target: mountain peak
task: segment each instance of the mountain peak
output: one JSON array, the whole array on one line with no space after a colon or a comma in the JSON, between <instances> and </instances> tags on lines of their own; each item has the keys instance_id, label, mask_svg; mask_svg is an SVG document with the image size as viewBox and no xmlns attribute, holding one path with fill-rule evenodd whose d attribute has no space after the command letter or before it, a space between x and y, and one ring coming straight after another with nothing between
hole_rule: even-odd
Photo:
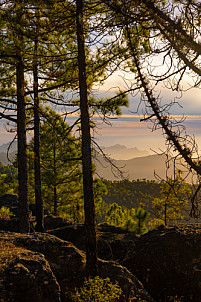
<instances>
[{"instance_id":1,"label":"mountain peak","mask_svg":"<svg viewBox=\"0 0 201 302\"><path fill-rule=\"evenodd\" d=\"M126 160L138 157L142 157L150 155L149 154L149 152L145 150L139 150L137 147L129 148L124 145L118 144L116 144L108 147L102 147L102 148L106 154L110 156L112 158L118 160Z\"/></svg>"},{"instance_id":2,"label":"mountain peak","mask_svg":"<svg viewBox=\"0 0 201 302\"><path fill-rule=\"evenodd\" d=\"M11 144L11 142L10 142L0 145L0 152L8 153L7 152L9 146L11 147L10 148L9 151L12 152L17 150L17 141L13 141L12 144ZM12 145L10 146L10 144Z\"/></svg>"}]
</instances>

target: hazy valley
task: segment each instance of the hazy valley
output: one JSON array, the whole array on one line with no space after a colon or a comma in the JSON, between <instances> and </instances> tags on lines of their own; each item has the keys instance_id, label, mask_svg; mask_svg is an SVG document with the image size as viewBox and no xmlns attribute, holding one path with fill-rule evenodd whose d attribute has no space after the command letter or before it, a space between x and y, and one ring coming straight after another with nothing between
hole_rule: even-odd
<instances>
[{"instance_id":1,"label":"hazy valley","mask_svg":"<svg viewBox=\"0 0 201 302\"><path fill-rule=\"evenodd\" d=\"M135 147L133 148L128 148L123 145L118 144L108 147L102 147L102 149L109 160L109 161L102 155L94 153L94 162L96 166L96 176L113 181L116 180L121 180L122 178L126 178L130 180L144 179L151 180L156 180L158 177L162 179L166 178L166 165L165 163L166 159L165 155L160 155L156 154L150 155L147 150L140 150ZM12 163L8 161L13 160L16 154L17 147L17 143L15 141L11 147L8 154L8 159L7 156L7 151L10 143L4 144L0 146L0 161L4 166ZM171 168L169 171L169 175L172 173Z\"/></svg>"}]
</instances>

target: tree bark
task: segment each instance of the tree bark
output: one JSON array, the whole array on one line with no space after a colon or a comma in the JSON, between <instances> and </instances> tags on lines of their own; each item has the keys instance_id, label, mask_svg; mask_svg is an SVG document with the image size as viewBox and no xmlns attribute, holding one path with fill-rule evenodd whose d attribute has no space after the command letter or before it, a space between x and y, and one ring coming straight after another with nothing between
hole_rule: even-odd
<instances>
[{"instance_id":1,"label":"tree bark","mask_svg":"<svg viewBox=\"0 0 201 302\"><path fill-rule=\"evenodd\" d=\"M56 217L58 213L57 210L57 188L55 184L54 189L54 214Z\"/></svg>"},{"instance_id":2,"label":"tree bark","mask_svg":"<svg viewBox=\"0 0 201 302\"><path fill-rule=\"evenodd\" d=\"M41 175L40 154L40 125L39 106L38 85L38 72L37 51L38 42L36 39L35 41L34 57L33 62L33 72L34 82L33 86L34 96L34 159L35 181L35 196L36 218L36 225L35 230L39 232L43 232L44 230L44 224L43 203L41 187Z\"/></svg>"},{"instance_id":3,"label":"tree bark","mask_svg":"<svg viewBox=\"0 0 201 302\"><path fill-rule=\"evenodd\" d=\"M165 219L165 226L167 226L167 199L165 199L165 209L164 213Z\"/></svg>"},{"instance_id":4,"label":"tree bark","mask_svg":"<svg viewBox=\"0 0 201 302\"><path fill-rule=\"evenodd\" d=\"M58 209L57 200L57 186L55 183L54 188L54 215L57 215L58 213L57 207ZM56 147L54 143L53 156L54 171L54 175L55 181L57 176L56 173Z\"/></svg>"},{"instance_id":5,"label":"tree bark","mask_svg":"<svg viewBox=\"0 0 201 302\"><path fill-rule=\"evenodd\" d=\"M18 148L18 179L19 185L18 189L19 197L19 202L18 206L19 214L19 231L23 233L29 232L29 211L27 194L28 190L27 183L27 164L26 141L26 118L25 109L24 86L24 65L21 55L18 59L16 68L17 82L17 126Z\"/></svg>"},{"instance_id":6,"label":"tree bark","mask_svg":"<svg viewBox=\"0 0 201 302\"><path fill-rule=\"evenodd\" d=\"M85 229L86 251L86 272L87 276L93 276L97 275L97 252L96 241L95 218L95 208L94 204L93 183L92 167L91 152L91 146L90 125L88 105L87 85L86 76L86 67L84 41L83 18L83 0L76 0L76 14L77 32L78 54L79 81L80 97L81 122L82 144L82 158L83 180L84 199L85 219Z\"/></svg>"}]
</instances>

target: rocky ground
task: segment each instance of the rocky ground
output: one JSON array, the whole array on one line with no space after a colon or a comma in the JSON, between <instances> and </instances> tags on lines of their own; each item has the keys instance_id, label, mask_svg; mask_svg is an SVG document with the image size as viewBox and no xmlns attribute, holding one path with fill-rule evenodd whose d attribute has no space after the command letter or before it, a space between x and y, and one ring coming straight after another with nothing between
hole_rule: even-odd
<instances>
[{"instance_id":1,"label":"rocky ground","mask_svg":"<svg viewBox=\"0 0 201 302\"><path fill-rule=\"evenodd\" d=\"M117 261L117 262L130 270L142 283L151 296L157 301L163 302L170 301L176 302L181 301L188 302L192 301L197 302L201 301L201 226L192 224L184 225L185 224L172 227L166 227L162 226L139 237L133 234L111 226L103 225L97 228L98 251L98 255L101 259ZM84 243L83 239L84 225L74 225L50 231L48 232L65 240L69 240L80 249L84 250Z\"/></svg>"},{"instance_id":2,"label":"rocky ground","mask_svg":"<svg viewBox=\"0 0 201 302\"><path fill-rule=\"evenodd\" d=\"M75 287L78 287L82 282L84 278L85 267L85 254L71 243L60 239L50 234L23 234L7 232L0 232L0 253L1 257L0 282L1 289L0 294L0 301L25 302L48 302L71 301L68 293ZM139 301L150 302L154 301L144 288L137 278L126 268L119 264L111 261L99 260L98 264L99 270L99 275L104 278L109 277L112 282L118 281L120 286L123 291L122 295L119 301Z\"/></svg>"},{"instance_id":3,"label":"rocky ground","mask_svg":"<svg viewBox=\"0 0 201 302\"><path fill-rule=\"evenodd\" d=\"M180 225L173 227L166 227L162 226L141 236L137 236L122 229L107 225L102 225L97 228L97 239L99 263L99 275L104 278L108 276L112 282L118 281L123 291L120 301L168 302L170 301L197 302L201 301L201 229L199 225ZM0 222L0 227L4 227L0 234L0 302L10 301L17 302L44 302L71 301L69 294L72 289L79 286L84 278L85 255L84 230L84 225L72 225L67 221L49 215L46 219L48 230L44 233L20 234L6 231L5 226ZM14 229L14 222L10 223Z\"/></svg>"}]
</instances>

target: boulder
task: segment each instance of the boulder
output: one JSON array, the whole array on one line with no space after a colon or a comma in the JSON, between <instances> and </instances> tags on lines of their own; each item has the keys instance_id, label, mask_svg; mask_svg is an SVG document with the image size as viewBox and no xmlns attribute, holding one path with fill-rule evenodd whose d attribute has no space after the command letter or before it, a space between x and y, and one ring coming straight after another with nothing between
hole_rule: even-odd
<instances>
[{"instance_id":1,"label":"boulder","mask_svg":"<svg viewBox=\"0 0 201 302\"><path fill-rule=\"evenodd\" d=\"M136 242L135 248L131 247L128 251L127 255L121 264L127 267L143 284L147 290L155 299L157 301L165 302L166 301L183 301L188 302L192 301L196 302L201 301L201 227L198 225L179 225L174 227L166 227L162 226L140 237L140 240Z\"/></svg>"},{"instance_id":2,"label":"boulder","mask_svg":"<svg viewBox=\"0 0 201 302\"><path fill-rule=\"evenodd\" d=\"M72 223L71 221L67 219L62 217L49 214L44 216L44 222L45 230L50 230L63 227L73 224Z\"/></svg>"},{"instance_id":3,"label":"boulder","mask_svg":"<svg viewBox=\"0 0 201 302\"><path fill-rule=\"evenodd\" d=\"M97 235L98 257L105 260L109 260L120 261L124 259L127 253L128 249L135 247L135 242L139 240L139 237L134 234L124 230L121 228L113 226L107 224L103 224L98 226L96 231ZM54 235L63 240L69 241L73 243L76 247L82 250L85 250L85 232L83 224L75 224L48 231L48 233Z\"/></svg>"},{"instance_id":4,"label":"boulder","mask_svg":"<svg viewBox=\"0 0 201 302\"><path fill-rule=\"evenodd\" d=\"M61 290L61 297L62 301L70 302L70 296L67 294L75 287L79 287L82 283L85 277L85 254L82 252L71 243L60 239L52 235L48 234L34 233L36 234L21 234L0 232L0 241L8 244L12 243L17 249L25 249L34 254L36 253L42 256L47 261L52 272L60 286ZM153 302L153 299L148 294L139 281L127 269L116 263L100 260L98 261L99 271L99 275L102 277L109 277L113 282L118 281L123 291L122 295L119 301L136 301ZM41 301L36 299L30 302ZM41 281L42 285L43 281Z\"/></svg>"},{"instance_id":5,"label":"boulder","mask_svg":"<svg viewBox=\"0 0 201 302\"><path fill-rule=\"evenodd\" d=\"M52 235L39 233L29 234L10 233L0 232L0 242L12 243L15 247L25 249L34 253L38 253L44 256L48 263L52 272L54 275L60 287L61 291L61 295L62 301L65 301L65 293L67 289L73 286L78 286L82 283L84 276L84 268L85 258L84 253L81 252L75 247L70 243L59 239ZM37 298L36 300L33 302L38 302Z\"/></svg>"},{"instance_id":6,"label":"boulder","mask_svg":"<svg viewBox=\"0 0 201 302\"><path fill-rule=\"evenodd\" d=\"M0 301L5 302L47 302L60 302L60 288L58 283L47 261L42 254L37 253L33 252L23 249L17 248L11 244L6 246L6 251L3 249L1 249L1 262L4 261L4 265L1 265L0 276ZM3 252L4 256L2 257Z\"/></svg>"},{"instance_id":7,"label":"boulder","mask_svg":"<svg viewBox=\"0 0 201 302\"><path fill-rule=\"evenodd\" d=\"M131 248L135 249L136 242L138 242L139 238L139 237L135 235L135 234L122 229L118 227L110 226L106 224L102 225L100 225L97 229L97 239L98 255L101 259L108 260L112 260L121 263L127 254L127 251Z\"/></svg>"},{"instance_id":8,"label":"boulder","mask_svg":"<svg viewBox=\"0 0 201 302\"><path fill-rule=\"evenodd\" d=\"M44 255L58 281L65 279L67 284L68 283L70 284L80 280L77 273L78 271L82 276L84 272L84 262L85 257L84 253L78 250L72 243L64 241L54 236L44 233L23 234L15 233L6 233L0 232L0 239L6 240L13 243L16 247L25 248L30 251L39 253Z\"/></svg>"},{"instance_id":9,"label":"boulder","mask_svg":"<svg viewBox=\"0 0 201 302\"><path fill-rule=\"evenodd\" d=\"M125 301L134 302L140 301L143 302L154 302L154 300L147 292L140 281L126 268L119 264L115 262L109 261L99 260L98 264L99 270L99 275L103 278L109 277L112 282L114 283L117 281L121 288L123 292L122 297L121 295L120 301L125 302Z\"/></svg>"},{"instance_id":10,"label":"boulder","mask_svg":"<svg viewBox=\"0 0 201 302\"><path fill-rule=\"evenodd\" d=\"M192 301L196 302L201 301L201 229L200 225L190 224L167 227L162 226L141 236L137 236L121 229L104 224L97 227L97 237L98 255L101 259L108 260L114 260L125 267L127 267L142 283L151 296L157 301L165 302L166 301L183 301L188 302ZM65 240L71 241L80 249L85 250L84 231L84 225L74 225L50 231L49 232Z\"/></svg>"},{"instance_id":11,"label":"boulder","mask_svg":"<svg viewBox=\"0 0 201 302\"><path fill-rule=\"evenodd\" d=\"M3 202L0 201L0 207L3 206L7 207L14 213L14 217L10 217L12 218L8 220L2 219L0 217L0 230L4 231L17 232L19 231L18 210L18 204L17 202L14 206L14 199L16 201L18 200L14 198L13 201L8 201L12 199L12 198ZM50 230L59 228L67 226L72 224L73 223L69 220L61 217L49 214L44 216L44 224L45 230ZM31 204L30 206L29 204L30 219L31 227L31 231L34 232L33 222L34 224L36 220L35 213L35 205ZM43 213L47 212L45 209ZM12 195L11 196L15 196L16 195Z\"/></svg>"},{"instance_id":12,"label":"boulder","mask_svg":"<svg viewBox=\"0 0 201 302\"><path fill-rule=\"evenodd\" d=\"M85 231L84 224L74 224L66 226L65 226L58 228L52 229L47 231L47 233L55 236L63 240L71 242L78 248L84 251L85 249Z\"/></svg>"},{"instance_id":13,"label":"boulder","mask_svg":"<svg viewBox=\"0 0 201 302\"><path fill-rule=\"evenodd\" d=\"M0 219L0 230L3 231L18 232L19 228L19 225L18 220L15 216L14 218L9 219L11 220Z\"/></svg>"}]
</instances>

